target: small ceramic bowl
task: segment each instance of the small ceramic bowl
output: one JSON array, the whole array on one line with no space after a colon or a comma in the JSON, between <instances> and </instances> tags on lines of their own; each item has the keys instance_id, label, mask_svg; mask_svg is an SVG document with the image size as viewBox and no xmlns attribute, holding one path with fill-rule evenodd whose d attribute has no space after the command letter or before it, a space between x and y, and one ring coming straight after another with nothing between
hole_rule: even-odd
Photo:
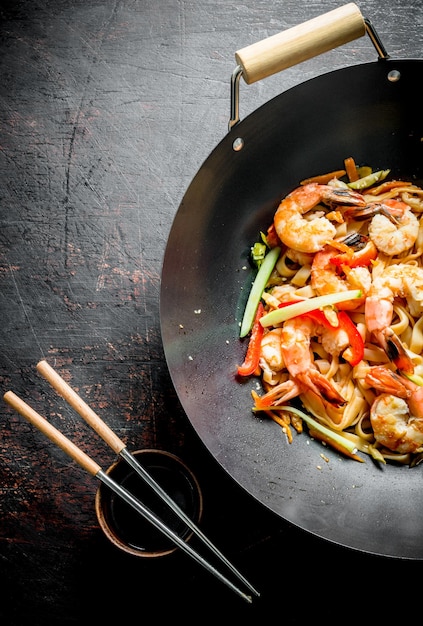
<instances>
[{"instance_id":1,"label":"small ceramic bowl","mask_svg":"<svg viewBox=\"0 0 423 626\"><path fill-rule=\"evenodd\" d=\"M101 482L95 497L95 509L99 524L106 537L117 547L130 554L141 557L158 557L173 553L178 547L172 540L168 538L108 487ZM194 523L198 524L201 520L203 505L202 493L197 479L183 461L173 454L162 450L144 449L132 453L150 474ZM112 478L136 497L169 527L185 541L189 541L193 533L142 479L124 460L120 458L105 472Z\"/></svg>"}]
</instances>

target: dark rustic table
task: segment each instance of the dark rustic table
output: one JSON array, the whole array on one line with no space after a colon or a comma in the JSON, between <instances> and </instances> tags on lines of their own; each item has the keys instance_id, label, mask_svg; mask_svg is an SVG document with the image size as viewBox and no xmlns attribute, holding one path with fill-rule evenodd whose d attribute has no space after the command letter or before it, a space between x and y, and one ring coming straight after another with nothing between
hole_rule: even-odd
<instances>
[{"instance_id":1,"label":"dark rustic table","mask_svg":"<svg viewBox=\"0 0 423 626\"><path fill-rule=\"evenodd\" d=\"M341 5L334 0L320 0L314 3L210 0L3 0L0 5L0 294L1 315L0 380L2 393L12 388L106 469L116 457L34 370L38 360L46 358L132 448L162 448L178 454L197 475L204 493L203 529L263 594L249 606L180 551L160 560L137 559L119 552L106 541L97 524L93 503L98 483L5 404L1 407L0 506L0 621L6 626L72 624L119 620L193 619L278 615L282 623L299 624L313 618L317 623L334 624L346 617L357 619L390 615L405 593L404 615L412 617L409 589L420 563L387 560L354 552L319 540L284 522L244 493L209 455L190 426L172 386L161 343L159 309L161 264L169 231L183 194L199 167L227 131L229 116L229 86L236 50ZM364 0L357 4L375 25L390 55L401 58L420 58L423 48L421 0ZM317 58L249 87L242 85L241 118L286 88L329 70L375 59L367 38ZM387 596L375 593L376 580ZM397 587L398 603L389 596Z\"/></svg>"}]
</instances>

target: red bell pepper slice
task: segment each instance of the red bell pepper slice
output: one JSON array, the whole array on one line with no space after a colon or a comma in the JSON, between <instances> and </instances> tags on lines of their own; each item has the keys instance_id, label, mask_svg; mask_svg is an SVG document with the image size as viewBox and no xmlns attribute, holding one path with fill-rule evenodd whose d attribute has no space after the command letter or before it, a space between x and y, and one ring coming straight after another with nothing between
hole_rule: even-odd
<instances>
[{"instance_id":1,"label":"red bell pepper slice","mask_svg":"<svg viewBox=\"0 0 423 626\"><path fill-rule=\"evenodd\" d=\"M261 342L264 332L264 328L260 323L260 319L264 313L264 306L261 301L258 306L252 328L246 355L243 364L238 367L237 371L238 375L246 377L252 375L257 369L259 365L260 352L261 348Z\"/></svg>"},{"instance_id":2,"label":"red bell pepper slice","mask_svg":"<svg viewBox=\"0 0 423 626\"><path fill-rule=\"evenodd\" d=\"M299 317L308 317L330 330L335 330L339 328L343 329L348 335L352 356L349 362L353 367L359 363L364 357L364 342L356 326L352 321L348 314L344 311L337 311L338 325L336 327L331 324L322 310L316 309L303 314ZM295 300L279 304L279 308L287 306L296 302Z\"/></svg>"},{"instance_id":3,"label":"red bell pepper slice","mask_svg":"<svg viewBox=\"0 0 423 626\"><path fill-rule=\"evenodd\" d=\"M283 308L299 302L302 302L303 300L302 298L298 298L298 299L282 302L278 305L278 308Z\"/></svg>"},{"instance_id":4,"label":"red bell pepper slice","mask_svg":"<svg viewBox=\"0 0 423 626\"><path fill-rule=\"evenodd\" d=\"M364 358L364 342L356 326L345 311L338 311L338 319L341 327L347 334L349 338L352 355L351 359L349 361L351 366L355 366Z\"/></svg>"},{"instance_id":5,"label":"red bell pepper slice","mask_svg":"<svg viewBox=\"0 0 423 626\"><path fill-rule=\"evenodd\" d=\"M364 342L356 326L352 321L348 314L344 311L338 311L337 314L339 325L336 327L332 326L324 314L322 310L314 310L302 315L308 317L330 330L342 329L347 333L349 340L352 356L349 362L353 367L359 363L364 357Z\"/></svg>"}]
</instances>

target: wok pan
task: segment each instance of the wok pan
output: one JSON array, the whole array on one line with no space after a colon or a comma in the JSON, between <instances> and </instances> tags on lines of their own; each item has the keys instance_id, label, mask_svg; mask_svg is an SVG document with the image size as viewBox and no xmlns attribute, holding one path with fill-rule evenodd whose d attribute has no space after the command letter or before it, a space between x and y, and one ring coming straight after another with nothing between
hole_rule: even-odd
<instances>
[{"instance_id":1,"label":"wok pan","mask_svg":"<svg viewBox=\"0 0 423 626\"><path fill-rule=\"evenodd\" d=\"M251 389L257 384L255 380L238 381L235 370L244 358L247 344L239 339L239 326L254 273L248 266L248 254L260 231L268 228L280 199L309 176L339 169L345 158L352 155L358 164L369 164L375 169L391 168L393 176L422 183L423 117L415 89L422 77L422 60L393 60L387 55L369 20L364 20L356 4L349 4L235 54L238 64L232 78L233 94L230 131L202 164L186 192L174 219L164 255L160 299L161 330L166 360L175 390L195 431L215 459L244 490L283 519L320 538L358 551L402 559L423 560L423 467L381 466L366 457L364 463L357 463L309 439L307 435L294 436L293 444L288 443L279 426L252 413ZM239 75L248 83L368 33L379 55L375 61L330 72L285 91L239 122L237 96ZM321 452L328 456L329 462L322 461Z\"/></svg>"}]
</instances>

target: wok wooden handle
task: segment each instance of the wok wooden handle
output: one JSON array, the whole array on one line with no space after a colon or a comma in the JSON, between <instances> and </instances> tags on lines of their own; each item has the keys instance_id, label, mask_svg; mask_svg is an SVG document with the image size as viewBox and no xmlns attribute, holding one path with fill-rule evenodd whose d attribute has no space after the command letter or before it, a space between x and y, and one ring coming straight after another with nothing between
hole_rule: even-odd
<instances>
[{"instance_id":1,"label":"wok wooden handle","mask_svg":"<svg viewBox=\"0 0 423 626\"><path fill-rule=\"evenodd\" d=\"M53 387L79 414L118 455L126 445L101 419L82 399L61 377L46 361L40 361L37 365L37 370Z\"/></svg>"},{"instance_id":2,"label":"wok wooden handle","mask_svg":"<svg viewBox=\"0 0 423 626\"><path fill-rule=\"evenodd\" d=\"M338 47L362 36L366 33L366 25L360 10L355 3L350 3L343 6L237 51L235 55L236 62L242 69L242 75L246 83L250 84L332 49Z\"/></svg>"},{"instance_id":3,"label":"wok wooden handle","mask_svg":"<svg viewBox=\"0 0 423 626\"><path fill-rule=\"evenodd\" d=\"M15 394L11 391L7 391L3 396L6 403L7 403L50 439L54 443L57 445L91 475L95 476L101 469L99 465L45 419Z\"/></svg>"}]
</instances>

